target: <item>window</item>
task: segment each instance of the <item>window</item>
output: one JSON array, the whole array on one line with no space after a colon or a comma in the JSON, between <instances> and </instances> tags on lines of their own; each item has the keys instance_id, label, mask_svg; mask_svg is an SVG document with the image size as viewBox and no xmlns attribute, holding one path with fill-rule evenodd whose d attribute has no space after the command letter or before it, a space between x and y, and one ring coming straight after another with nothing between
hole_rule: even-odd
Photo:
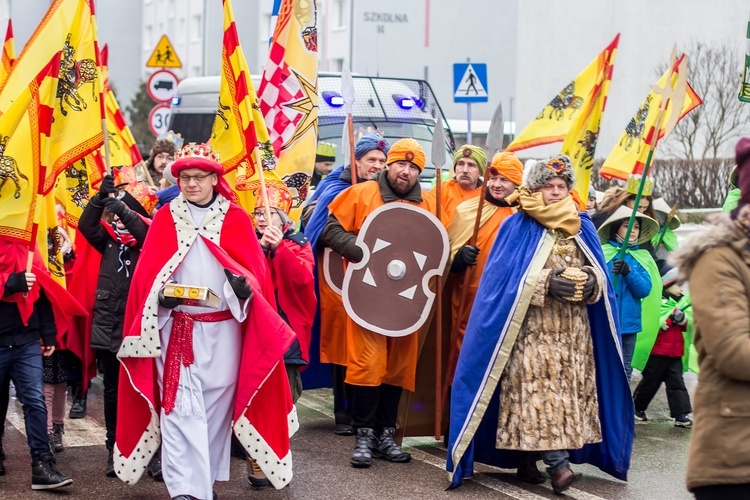
<instances>
[{"instance_id":1,"label":"window","mask_svg":"<svg viewBox=\"0 0 750 500\"><path fill-rule=\"evenodd\" d=\"M193 41L198 41L202 40L203 27L202 24L202 18L201 14L196 14L192 16L191 24L191 28L190 39Z\"/></svg>"},{"instance_id":2,"label":"window","mask_svg":"<svg viewBox=\"0 0 750 500\"><path fill-rule=\"evenodd\" d=\"M335 0L333 7L333 19L334 21L333 26L336 28L345 28L347 24L346 0Z\"/></svg>"}]
</instances>

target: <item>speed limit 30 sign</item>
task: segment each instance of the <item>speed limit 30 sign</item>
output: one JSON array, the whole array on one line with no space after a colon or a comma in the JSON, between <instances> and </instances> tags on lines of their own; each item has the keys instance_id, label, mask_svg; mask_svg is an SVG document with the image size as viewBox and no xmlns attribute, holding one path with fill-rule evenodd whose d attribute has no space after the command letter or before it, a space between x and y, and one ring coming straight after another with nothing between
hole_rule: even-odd
<instances>
[{"instance_id":1,"label":"speed limit 30 sign","mask_svg":"<svg viewBox=\"0 0 750 500\"><path fill-rule=\"evenodd\" d=\"M153 134L157 136L169 130L169 124L171 116L170 106L164 102L153 107L149 114L149 127Z\"/></svg>"}]
</instances>

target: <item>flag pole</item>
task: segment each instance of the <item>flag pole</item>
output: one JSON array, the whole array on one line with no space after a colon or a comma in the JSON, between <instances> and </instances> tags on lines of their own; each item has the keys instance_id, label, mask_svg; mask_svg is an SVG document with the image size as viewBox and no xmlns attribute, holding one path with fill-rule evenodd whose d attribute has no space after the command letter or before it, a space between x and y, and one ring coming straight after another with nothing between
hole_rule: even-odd
<instances>
[{"instance_id":1,"label":"flag pole","mask_svg":"<svg viewBox=\"0 0 750 500\"><path fill-rule=\"evenodd\" d=\"M98 72L98 84L101 122L103 143L105 159L105 167L107 174L111 175L112 171L111 166L106 115L104 86L101 55L98 42L98 32L95 20L95 2L90 2L90 8L91 12L90 21L94 36L94 43L95 61Z\"/></svg>"},{"instance_id":2,"label":"flag pole","mask_svg":"<svg viewBox=\"0 0 750 500\"><path fill-rule=\"evenodd\" d=\"M443 407L443 402L445 399L445 394L441 391L442 373L442 313L443 291L442 274L438 274L436 278L436 357L435 380L435 440L441 440ZM442 177L441 166L439 163L436 167L436 214L438 221L442 221Z\"/></svg>"},{"instance_id":3,"label":"flag pole","mask_svg":"<svg viewBox=\"0 0 750 500\"><path fill-rule=\"evenodd\" d=\"M349 141L350 168L351 172L351 184L354 185L357 183L357 175L355 161L354 127L353 118L353 104L355 101L355 92L350 67L345 64L342 69L341 84L341 91L347 114L347 129Z\"/></svg>"}]
</instances>

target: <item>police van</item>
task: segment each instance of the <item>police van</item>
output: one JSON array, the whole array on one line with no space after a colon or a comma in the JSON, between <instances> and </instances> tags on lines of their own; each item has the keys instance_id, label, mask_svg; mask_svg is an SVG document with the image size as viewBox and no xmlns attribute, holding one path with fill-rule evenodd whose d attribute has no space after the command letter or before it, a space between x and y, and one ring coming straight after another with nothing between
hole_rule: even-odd
<instances>
[{"instance_id":1,"label":"police van","mask_svg":"<svg viewBox=\"0 0 750 500\"><path fill-rule=\"evenodd\" d=\"M430 86L425 80L373 77L354 75L355 100L353 109L355 140L365 132L373 131L380 132L391 144L401 138L412 137L421 144L427 157L427 165L420 178L421 182L427 183L434 178L434 167L430 161L432 140L438 114L442 115L444 124L448 123ZM204 142L209 140L217 109L220 84L220 76L186 78L180 82L171 103L171 129L180 134L188 142ZM320 73L318 80L318 140L334 144L336 148L336 165L342 164L344 155L341 146L346 114L341 88L341 73ZM445 126L446 154L450 159L451 152L455 147L453 135L450 128ZM260 77L253 79L254 87L259 88Z\"/></svg>"}]
</instances>

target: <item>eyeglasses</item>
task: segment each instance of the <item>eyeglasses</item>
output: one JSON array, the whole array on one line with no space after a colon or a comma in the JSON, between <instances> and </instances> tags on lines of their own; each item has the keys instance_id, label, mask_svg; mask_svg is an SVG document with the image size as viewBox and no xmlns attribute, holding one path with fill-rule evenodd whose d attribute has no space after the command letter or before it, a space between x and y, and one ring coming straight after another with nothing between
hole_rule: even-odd
<instances>
[{"instance_id":1,"label":"eyeglasses","mask_svg":"<svg viewBox=\"0 0 750 500\"><path fill-rule=\"evenodd\" d=\"M208 174L197 175L189 176L191 175L179 174L179 182L185 184L189 184L191 180L195 180L197 183L201 183L214 174L212 173L206 173Z\"/></svg>"},{"instance_id":2,"label":"eyeglasses","mask_svg":"<svg viewBox=\"0 0 750 500\"><path fill-rule=\"evenodd\" d=\"M266 219L266 215L265 211L254 211L252 214L254 218L259 219L263 218L261 219L265 220Z\"/></svg>"}]
</instances>

